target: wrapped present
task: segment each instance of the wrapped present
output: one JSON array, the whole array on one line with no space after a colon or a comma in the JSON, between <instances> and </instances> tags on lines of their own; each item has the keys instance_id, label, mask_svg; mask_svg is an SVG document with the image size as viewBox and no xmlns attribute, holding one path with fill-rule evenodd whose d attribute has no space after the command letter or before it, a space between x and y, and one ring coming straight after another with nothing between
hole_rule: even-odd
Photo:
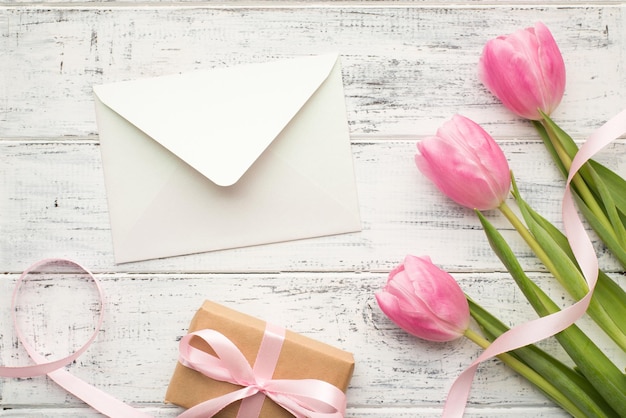
<instances>
[{"instance_id":1,"label":"wrapped present","mask_svg":"<svg viewBox=\"0 0 626 418\"><path fill-rule=\"evenodd\" d=\"M345 394L354 370L354 359L352 354L253 317L206 300L192 319L188 334L181 341L181 355L167 390L166 401L190 409L188 416L250 417L306 417L311 410L329 417L342 417L345 411Z\"/></svg>"}]
</instances>

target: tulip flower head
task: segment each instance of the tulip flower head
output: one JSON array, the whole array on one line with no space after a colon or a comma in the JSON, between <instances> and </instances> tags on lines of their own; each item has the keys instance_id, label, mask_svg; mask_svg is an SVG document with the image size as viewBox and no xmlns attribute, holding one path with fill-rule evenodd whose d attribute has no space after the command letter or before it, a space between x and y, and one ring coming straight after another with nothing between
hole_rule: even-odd
<instances>
[{"instance_id":1,"label":"tulip flower head","mask_svg":"<svg viewBox=\"0 0 626 418\"><path fill-rule=\"evenodd\" d=\"M508 196L511 182L511 174L505 155L492 137L477 124L469 119L456 114L452 119L441 126L435 136L426 138L417 144L418 153L415 157L416 166L427 177L445 194L456 202L471 209L485 210L494 209L500 206Z\"/></svg>"},{"instance_id":2,"label":"tulip flower head","mask_svg":"<svg viewBox=\"0 0 626 418\"><path fill-rule=\"evenodd\" d=\"M558 106L563 96L565 87L565 65L557 44L548 28L540 22L533 27L518 31L510 35L498 37L487 42L480 58L478 67L479 77L482 82L509 110L526 119L533 120L541 120L542 116L539 110L548 115Z\"/></svg>"},{"instance_id":3,"label":"tulip flower head","mask_svg":"<svg viewBox=\"0 0 626 418\"><path fill-rule=\"evenodd\" d=\"M469 325L470 312L468 303L463 292L451 275L435 266L428 257L418 257L409 255L405 258L404 263L391 271L386 285L383 290L375 295L381 310L395 323L409 333L423 339L440 342L453 340L462 336Z\"/></svg>"}]
</instances>

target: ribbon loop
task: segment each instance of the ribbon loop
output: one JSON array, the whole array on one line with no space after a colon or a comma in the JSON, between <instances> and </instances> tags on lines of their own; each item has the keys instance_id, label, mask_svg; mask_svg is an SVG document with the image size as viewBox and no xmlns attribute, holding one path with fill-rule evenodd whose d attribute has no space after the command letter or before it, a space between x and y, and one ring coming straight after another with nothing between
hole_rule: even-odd
<instances>
[{"instance_id":1,"label":"ribbon loop","mask_svg":"<svg viewBox=\"0 0 626 418\"><path fill-rule=\"evenodd\" d=\"M224 381L242 386L246 386L255 381L255 377L251 367L244 356L230 340L222 334L214 330L209 329L205 329L188 334L181 339L180 346L180 360L182 364L196 370L209 377L215 380ZM215 356L190 345L191 340L195 337L198 337L210 344L216 354Z\"/></svg>"},{"instance_id":2,"label":"ribbon loop","mask_svg":"<svg viewBox=\"0 0 626 418\"><path fill-rule=\"evenodd\" d=\"M0 366L0 376L15 378L24 378L45 375L70 364L86 351L96 337L103 322L102 295L102 289L91 273L79 264L69 260L49 259L45 259L35 263L26 269L20 276L17 281L12 295L11 306L11 313L15 331L20 342L31 358L35 361L35 365L15 367ZM26 278L34 271L47 264L68 264L85 271L96 286L100 299L100 313L94 330L87 342L73 353L63 358L53 361L48 361L42 356L32 347L19 327L17 319L16 308L19 291Z\"/></svg>"},{"instance_id":3,"label":"ribbon loop","mask_svg":"<svg viewBox=\"0 0 626 418\"><path fill-rule=\"evenodd\" d=\"M345 394L335 386L325 381L314 379L273 379L273 374L284 339L285 330L268 323L254 366L250 366L247 360L233 342L216 330L204 329L187 334L180 342L180 362L185 366L193 369L214 380L236 384L244 388L201 403L180 414L180 418L203 417L211 417L233 402L242 401L237 417L258 417L265 395L296 417L327 418L342 418L345 412L346 402ZM191 340L195 337L204 340L214 351L215 355L205 352L190 345Z\"/></svg>"},{"instance_id":4,"label":"ribbon loop","mask_svg":"<svg viewBox=\"0 0 626 418\"><path fill-rule=\"evenodd\" d=\"M104 317L103 302L104 298L102 289L99 282L88 269L76 262L65 259L43 259L30 266L21 274L16 283L12 297L11 308L13 323L18 339L31 358L36 364L31 366L13 367L0 366L0 377L22 378L46 375L67 391L80 399L98 411L108 416L116 417L141 418L150 418L147 414L135 409L106 393L71 374L62 368L74 361L85 352L96 338L103 323ZM16 314L16 304L21 286L29 274L41 267L49 264L63 264L72 266L86 273L96 287L98 293L100 310L97 322L91 335L85 344L73 353L61 359L49 362L30 345L18 325Z\"/></svg>"}]
</instances>

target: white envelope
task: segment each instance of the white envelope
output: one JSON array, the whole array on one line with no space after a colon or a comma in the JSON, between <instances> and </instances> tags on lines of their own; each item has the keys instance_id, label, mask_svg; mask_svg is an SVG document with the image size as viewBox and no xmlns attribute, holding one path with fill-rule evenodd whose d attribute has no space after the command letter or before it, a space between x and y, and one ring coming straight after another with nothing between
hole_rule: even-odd
<instances>
[{"instance_id":1,"label":"white envelope","mask_svg":"<svg viewBox=\"0 0 626 418\"><path fill-rule=\"evenodd\" d=\"M94 87L96 113L116 263L127 262L358 231L361 227L339 59L337 55L322 55L107 84Z\"/></svg>"}]
</instances>

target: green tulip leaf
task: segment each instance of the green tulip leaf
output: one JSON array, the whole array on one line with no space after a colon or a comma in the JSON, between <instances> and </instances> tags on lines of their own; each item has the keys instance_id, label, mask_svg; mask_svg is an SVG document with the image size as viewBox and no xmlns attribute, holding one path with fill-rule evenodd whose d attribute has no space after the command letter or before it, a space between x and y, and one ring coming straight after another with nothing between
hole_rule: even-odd
<instances>
[{"instance_id":1,"label":"green tulip leaf","mask_svg":"<svg viewBox=\"0 0 626 418\"><path fill-rule=\"evenodd\" d=\"M613 280L603 271L599 270L598 280L592 300L593 306L598 305L598 309L605 311L608 318L609 324L598 323L626 352L626 319L626 293L622 287ZM566 237L561 231L540 215L529 206L526 206L527 211L537 224L540 224L543 228L570 258L577 265L576 261ZM614 335L609 330L618 330Z\"/></svg>"},{"instance_id":2,"label":"green tulip leaf","mask_svg":"<svg viewBox=\"0 0 626 418\"><path fill-rule=\"evenodd\" d=\"M533 125L540 136L543 142L545 147L559 170L564 177L567 177L568 173L567 169L564 165L559 156L555 148L545 127L538 121L533 121Z\"/></svg>"},{"instance_id":3,"label":"green tulip leaf","mask_svg":"<svg viewBox=\"0 0 626 418\"><path fill-rule=\"evenodd\" d=\"M621 177L611 170L603 165L591 159L589 162L591 166L600 178L602 179L611 195L613 201L615 205L621 213L622 215L626 215L626 181Z\"/></svg>"},{"instance_id":4,"label":"green tulip leaf","mask_svg":"<svg viewBox=\"0 0 626 418\"><path fill-rule=\"evenodd\" d=\"M524 201L520 194L514 179L512 181L513 192L516 202L529 229L540 248L535 248L531 247L537 255L537 250L540 249L545 254L549 256L541 261L550 261L546 266L568 292L577 300L585 296L588 290L588 285L578 266L573 260L567 252L562 249L563 242L557 242L553 237L554 231L547 231L532 215L532 210L528 204Z\"/></svg>"},{"instance_id":5,"label":"green tulip leaf","mask_svg":"<svg viewBox=\"0 0 626 418\"><path fill-rule=\"evenodd\" d=\"M553 384L559 391L573 403L584 417L618 417L618 415L608 404L585 377L535 345L531 345L512 351L510 354L515 356ZM487 336L494 339L510 329L494 316L468 297L471 315ZM573 410L567 411L574 416L578 416ZM553 399L558 403L558 399Z\"/></svg>"},{"instance_id":6,"label":"green tulip leaf","mask_svg":"<svg viewBox=\"0 0 626 418\"><path fill-rule=\"evenodd\" d=\"M588 291L588 285L572 252L566 237L559 230L538 214L522 199L514 179L513 181L513 194L523 216L543 254L550 255L542 261L548 260L546 265L570 295L579 301ZM612 295L607 294L608 286L604 283L594 291L587 313L603 330L613 340L626 352L626 325L623 319L626 309L626 294L623 290L617 291ZM598 281L611 281L606 274L599 274ZM536 248L535 253L539 255Z\"/></svg>"},{"instance_id":7,"label":"green tulip leaf","mask_svg":"<svg viewBox=\"0 0 626 418\"><path fill-rule=\"evenodd\" d=\"M620 244L615 237L612 231L608 230L602 221L594 214L580 197L575 194L573 194L580 210L585 218L609 250L617 259L622 266L626 269L626 251Z\"/></svg>"},{"instance_id":8,"label":"green tulip leaf","mask_svg":"<svg viewBox=\"0 0 626 418\"><path fill-rule=\"evenodd\" d=\"M625 268L624 260L626 251L626 191L626 180L605 166L593 160L589 160L579 171L578 175L582 178L584 184L572 184L572 189L585 203L586 207L583 214L601 239L609 249ZM549 153L564 177L568 177L568 168L572 160L578 151L578 147L571 137L545 114L543 122L533 122Z\"/></svg>"},{"instance_id":9,"label":"green tulip leaf","mask_svg":"<svg viewBox=\"0 0 626 418\"><path fill-rule=\"evenodd\" d=\"M626 249L626 231L619 212L611 193L608 187L596 172L593 169L591 172L594 178L599 193L601 197L605 212L610 222L613 229L614 238L619 244L622 249ZM623 193L626 189L623 189L622 193Z\"/></svg>"},{"instance_id":10,"label":"green tulip leaf","mask_svg":"<svg viewBox=\"0 0 626 418\"><path fill-rule=\"evenodd\" d=\"M609 405L621 416L626 416L626 377L597 346L594 342L574 324L555 335L558 341L574 362L582 373L602 396ZM509 246L501 235L481 213L477 211L479 218L494 252L502 261L520 289L538 314L542 316L557 312L561 309L533 282L526 275Z\"/></svg>"},{"instance_id":11,"label":"green tulip leaf","mask_svg":"<svg viewBox=\"0 0 626 418\"><path fill-rule=\"evenodd\" d=\"M527 278L526 274L508 244L499 232L484 216L480 211L476 211L492 249L512 276L516 283L527 299L540 316L544 316L550 313L541 309L541 301L535 293L534 287L530 285L531 281Z\"/></svg>"}]
</instances>

